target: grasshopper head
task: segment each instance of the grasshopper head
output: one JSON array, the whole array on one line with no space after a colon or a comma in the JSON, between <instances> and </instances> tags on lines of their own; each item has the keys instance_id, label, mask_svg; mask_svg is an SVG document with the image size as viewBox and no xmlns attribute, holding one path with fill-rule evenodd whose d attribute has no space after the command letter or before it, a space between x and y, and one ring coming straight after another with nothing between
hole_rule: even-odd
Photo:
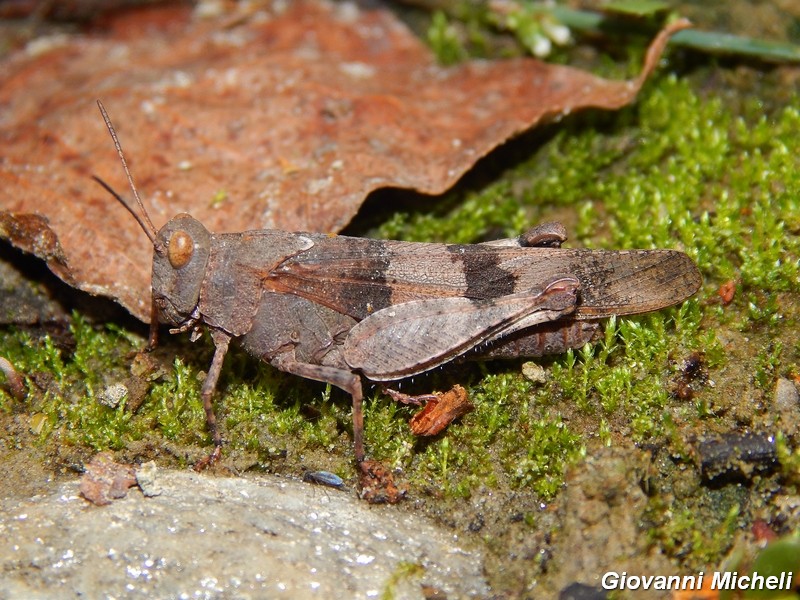
<instances>
[{"instance_id":1,"label":"grasshopper head","mask_svg":"<svg viewBox=\"0 0 800 600\"><path fill-rule=\"evenodd\" d=\"M200 222L187 214L181 213L171 219L158 231L154 244L152 275L152 289L153 299L158 309L159 321L166 324L181 325L190 319L198 303L202 284L205 274L211 243L211 234Z\"/></svg>"}]
</instances>

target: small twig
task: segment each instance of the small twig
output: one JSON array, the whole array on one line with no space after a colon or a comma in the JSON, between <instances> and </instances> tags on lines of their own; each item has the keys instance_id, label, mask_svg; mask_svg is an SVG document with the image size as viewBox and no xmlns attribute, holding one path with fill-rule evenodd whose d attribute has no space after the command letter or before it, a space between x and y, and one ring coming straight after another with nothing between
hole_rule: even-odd
<instances>
[{"instance_id":1,"label":"small twig","mask_svg":"<svg viewBox=\"0 0 800 600\"><path fill-rule=\"evenodd\" d=\"M27 394L27 392L23 376L16 370L13 364L4 357L0 357L0 370L5 374L6 380L6 386L11 395L18 400L24 400Z\"/></svg>"}]
</instances>

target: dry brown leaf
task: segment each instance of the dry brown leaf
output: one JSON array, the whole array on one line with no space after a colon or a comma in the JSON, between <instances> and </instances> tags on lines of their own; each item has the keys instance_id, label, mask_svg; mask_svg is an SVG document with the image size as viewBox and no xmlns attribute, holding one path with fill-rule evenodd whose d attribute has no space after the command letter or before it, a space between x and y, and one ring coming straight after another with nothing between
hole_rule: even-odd
<instances>
[{"instance_id":1,"label":"dry brown leaf","mask_svg":"<svg viewBox=\"0 0 800 600\"><path fill-rule=\"evenodd\" d=\"M138 484L132 465L116 463L111 452L101 452L93 457L89 463L85 465L85 471L81 478L79 486L81 495L89 501L98 506L110 504L113 500L125 497L129 488Z\"/></svg>"},{"instance_id":2,"label":"dry brown leaf","mask_svg":"<svg viewBox=\"0 0 800 600\"><path fill-rule=\"evenodd\" d=\"M200 19L184 9L164 8L128 14L111 22L109 31L54 41L51 48L16 54L2 62L0 134L3 151L1 162L0 236L43 258L60 278L86 291L115 298L139 318L148 320L151 248L135 221L89 177L96 173L127 195L127 183L94 102L102 98L114 119L142 195L157 227L180 211L190 212L214 232L269 228L337 232L349 222L370 190L386 186L415 189L428 194L440 194L492 148L544 119L554 119L586 106L615 109L631 102L662 52L669 32L662 33L652 45L641 75L633 81L608 81L569 67L548 65L532 59L469 63L449 69L437 65L429 51L386 11L358 9L355 5L308 2L279 3L241 18Z\"/></svg>"}]
</instances>

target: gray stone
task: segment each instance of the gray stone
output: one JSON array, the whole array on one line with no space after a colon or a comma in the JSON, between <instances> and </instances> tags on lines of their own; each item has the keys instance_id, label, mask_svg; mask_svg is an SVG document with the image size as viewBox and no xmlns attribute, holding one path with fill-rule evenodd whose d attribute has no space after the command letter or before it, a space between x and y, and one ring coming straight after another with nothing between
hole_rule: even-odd
<instances>
[{"instance_id":1,"label":"gray stone","mask_svg":"<svg viewBox=\"0 0 800 600\"><path fill-rule=\"evenodd\" d=\"M0 598L294 598L378 598L387 593L396 598L423 598L423 586L430 586L453 598L483 597L489 592L483 573L483 556L452 533L398 507L368 506L353 493L320 488L292 480L275 478L221 478L188 472L160 471L157 478L163 494L147 498L134 488L126 497L104 507L93 506L78 495L78 480L54 485L52 491L29 499L7 498L0 502Z\"/></svg>"},{"instance_id":2,"label":"gray stone","mask_svg":"<svg viewBox=\"0 0 800 600\"><path fill-rule=\"evenodd\" d=\"M800 394L793 382L785 378L779 378L776 383L772 407L772 413L778 415L780 429L783 433L789 436L796 436L800 431Z\"/></svg>"},{"instance_id":3,"label":"gray stone","mask_svg":"<svg viewBox=\"0 0 800 600\"><path fill-rule=\"evenodd\" d=\"M790 380L783 378L778 378L776 386L774 402L780 411L792 411L797 412L800 408L800 394L794 384Z\"/></svg>"},{"instance_id":4,"label":"gray stone","mask_svg":"<svg viewBox=\"0 0 800 600\"><path fill-rule=\"evenodd\" d=\"M154 497L162 494L163 490L159 483L160 472L154 460L143 464L135 470L135 474L138 486L146 497Z\"/></svg>"},{"instance_id":5,"label":"gray stone","mask_svg":"<svg viewBox=\"0 0 800 600\"><path fill-rule=\"evenodd\" d=\"M108 386L98 395L97 400L102 405L112 408L117 408L123 400L127 398L129 392L127 387L121 383L116 383Z\"/></svg>"},{"instance_id":6,"label":"gray stone","mask_svg":"<svg viewBox=\"0 0 800 600\"><path fill-rule=\"evenodd\" d=\"M547 375L545 369L537 363L532 361L529 361L522 364L522 373L525 378L534 383L543 384L547 382Z\"/></svg>"}]
</instances>

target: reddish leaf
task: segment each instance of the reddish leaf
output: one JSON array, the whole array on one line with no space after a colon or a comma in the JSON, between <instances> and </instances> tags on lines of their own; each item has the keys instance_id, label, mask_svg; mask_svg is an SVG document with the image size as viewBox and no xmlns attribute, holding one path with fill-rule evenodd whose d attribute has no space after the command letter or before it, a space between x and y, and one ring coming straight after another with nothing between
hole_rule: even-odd
<instances>
[{"instance_id":1,"label":"reddish leaf","mask_svg":"<svg viewBox=\"0 0 800 600\"><path fill-rule=\"evenodd\" d=\"M386 186L409 188L432 194L442 193L479 159L499 144L545 118L551 119L589 105L613 110L631 102L662 51L669 33L685 25L677 24L654 40L641 75L634 81L608 81L571 68L549 65L530 59L472 63L452 68L438 67L428 51L387 12L310 1L285 3L285 8L253 13L242 19L199 19L183 9L168 8L126 15L111 23L112 38L96 35L77 36L40 54L20 53L2 63L0 138L3 149L0 174L4 194L0 203L0 236L43 258L60 277L79 288L116 299L143 320L148 320L151 248L132 218L89 178L94 172L127 195L127 185L94 101L101 97L114 119L145 202L157 227L181 210L190 212L214 232L276 227L291 230L337 231L349 222L370 190Z\"/></svg>"},{"instance_id":2,"label":"reddish leaf","mask_svg":"<svg viewBox=\"0 0 800 600\"><path fill-rule=\"evenodd\" d=\"M718 295L720 298L722 304L726 306L730 304L733 300L736 291L737 285L734 280L729 280L729 281L722 283L718 289Z\"/></svg>"},{"instance_id":3,"label":"reddish leaf","mask_svg":"<svg viewBox=\"0 0 800 600\"><path fill-rule=\"evenodd\" d=\"M457 384L450 390L436 395L435 399L430 399L422 410L416 413L409 422L410 427L413 433L418 436L435 436L445 429L451 422L472 411L475 407L469 400L467 391L461 386Z\"/></svg>"}]
</instances>

